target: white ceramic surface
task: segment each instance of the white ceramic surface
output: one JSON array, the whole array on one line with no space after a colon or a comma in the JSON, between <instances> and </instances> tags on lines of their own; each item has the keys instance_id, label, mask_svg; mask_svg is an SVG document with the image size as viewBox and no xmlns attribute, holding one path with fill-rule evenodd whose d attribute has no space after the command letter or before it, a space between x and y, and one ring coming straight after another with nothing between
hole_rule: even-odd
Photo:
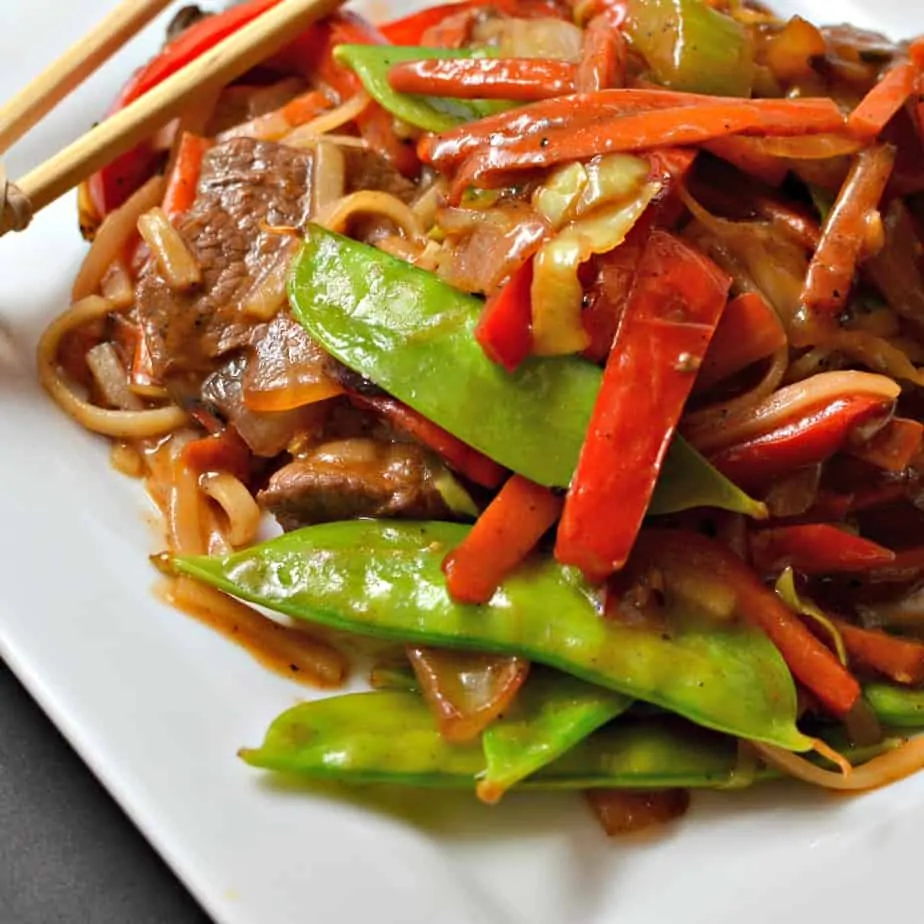
<instances>
[{"instance_id":1,"label":"white ceramic surface","mask_svg":"<svg viewBox=\"0 0 924 924\"><path fill-rule=\"evenodd\" d=\"M924 776L861 799L837 799L791 787L727 796L696 796L690 817L653 842L607 842L576 796L512 797L497 809L482 808L471 797L398 793L388 803L348 802L279 789L235 759L237 746L257 743L269 719L304 695L304 688L275 677L209 630L154 601L146 553L157 546L140 486L109 470L106 445L73 425L48 402L35 384L32 356L39 328L62 307L83 249L70 197L41 215L27 234L0 241L0 318L12 336L13 348L0 350L0 652L97 774L212 915L223 924L271 924L373 920L380 924L603 924L733 924L819 919L851 924L916 908L921 828L924 823ZM116 1L0 0L0 98L7 98ZM5 159L13 177L74 137L100 114L129 70L154 47L156 28L125 51ZM900 35L924 31L921 0L880 0L878 4L789 1L781 5L820 21L847 20ZM391 9L407 13L413 4L396 2Z\"/></svg>"}]
</instances>

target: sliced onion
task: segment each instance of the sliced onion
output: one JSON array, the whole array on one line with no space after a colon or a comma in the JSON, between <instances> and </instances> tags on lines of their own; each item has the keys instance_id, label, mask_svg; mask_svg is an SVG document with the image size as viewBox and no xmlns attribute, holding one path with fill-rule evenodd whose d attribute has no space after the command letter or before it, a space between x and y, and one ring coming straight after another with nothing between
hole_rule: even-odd
<instances>
[{"instance_id":1,"label":"sliced onion","mask_svg":"<svg viewBox=\"0 0 924 924\"><path fill-rule=\"evenodd\" d=\"M102 397L109 407L125 410L137 411L143 408L142 402L130 389L127 374L112 343L103 342L90 349L86 355L86 362Z\"/></svg>"},{"instance_id":2,"label":"sliced onion","mask_svg":"<svg viewBox=\"0 0 924 924\"><path fill-rule=\"evenodd\" d=\"M342 150L336 145L326 141L321 141L316 145L314 152L312 186L312 213L317 214L344 195L345 190L346 160Z\"/></svg>"},{"instance_id":3,"label":"sliced onion","mask_svg":"<svg viewBox=\"0 0 924 924\"><path fill-rule=\"evenodd\" d=\"M580 59L583 43L583 31L572 23L556 18L547 18L525 19L513 18L499 23L501 54L505 57L554 59L576 61Z\"/></svg>"},{"instance_id":4,"label":"sliced onion","mask_svg":"<svg viewBox=\"0 0 924 924\"><path fill-rule=\"evenodd\" d=\"M317 143L318 137L333 131L351 122L367 108L371 101L369 96L361 91L339 106L296 128L282 139L282 143L294 147L310 147Z\"/></svg>"},{"instance_id":5,"label":"sliced onion","mask_svg":"<svg viewBox=\"0 0 924 924\"><path fill-rule=\"evenodd\" d=\"M166 281L173 289L182 291L199 284L202 280L201 267L178 230L174 227L166 213L158 206L139 216L137 227L142 238L150 249Z\"/></svg>"},{"instance_id":6,"label":"sliced onion","mask_svg":"<svg viewBox=\"0 0 924 924\"><path fill-rule=\"evenodd\" d=\"M821 373L805 380L780 389L764 401L741 412L729 415L720 421L708 420L684 428L684 434L700 451L710 453L769 431L791 420L837 400L862 395L881 398L884 404L895 401L902 390L892 379L882 375L851 370L851 371Z\"/></svg>"},{"instance_id":7,"label":"sliced onion","mask_svg":"<svg viewBox=\"0 0 924 924\"><path fill-rule=\"evenodd\" d=\"M351 219L358 214L379 216L387 219L399 227L410 241L417 243L422 247L425 243L425 234L417 215L410 206L390 193L372 190L360 190L337 200L321 211L315 218L318 223L335 232L342 233L346 230Z\"/></svg>"}]
</instances>

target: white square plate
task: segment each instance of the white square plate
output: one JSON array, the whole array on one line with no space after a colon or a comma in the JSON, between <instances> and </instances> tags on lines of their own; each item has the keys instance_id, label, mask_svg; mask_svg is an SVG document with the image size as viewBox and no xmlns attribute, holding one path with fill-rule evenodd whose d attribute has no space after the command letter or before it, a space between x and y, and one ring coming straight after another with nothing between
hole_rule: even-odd
<instances>
[{"instance_id":1,"label":"white square plate","mask_svg":"<svg viewBox=\"0 0 924 924\"><path fill-rule=\"evenodd\" d=\"M899 916L915 902L924 811L924 775L861 799L834 798L794 787L773 787L744 795L697 796L688 819L644 843L605 840L576 796L512 797L490 810L464 795L400 793L386 808L279 789L234 758L239 745L257 743L270 719L304 695L305 689L267 673L243 652L188 618L155 602L146 554L157 545L140 487L109 469L107 445L83 432L53 407L35 383L32 355L39 330L61 308L85 246L77 234L74 200L70 197L44 212L26 234L0 240L0 316L13 335L13 348L0 350L0 652L96 773L212 915L224 924L265 924L374 920L379 924L559 924L563 922L641 924L735 924L817 919L850 923ZM0 33L0 100L8 97L96 21L116 0L2 2L5 28ZM17 176L76 136L102 113L132 68L151 52L164 31L156 24L8 155L9 175ZM921 0L881 0L877 3L788 0L779 7L819 21L846 21L900 35L924 31ZM373 13L408 12L420 3L375 3Z\"/></svg>"}]
</instances>

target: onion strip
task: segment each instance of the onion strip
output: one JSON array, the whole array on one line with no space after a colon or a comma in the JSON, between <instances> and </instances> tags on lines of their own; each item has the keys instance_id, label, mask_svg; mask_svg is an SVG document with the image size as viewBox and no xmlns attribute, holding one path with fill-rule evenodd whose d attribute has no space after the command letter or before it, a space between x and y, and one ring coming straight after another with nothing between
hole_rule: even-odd
<instances>
[{"instance_id":1,"label":"onion strip","mask_svg":"<svg viewBox=\"0 0 924 924\"><path fill-rule=\"evenodd\" d=\"M346 196L333 203L316 216L317 223L334 232L344 233L353 215L362 214L379 215L390 220L402 230L407 238L423 247L427 241L419 218L412 208L392 194L380 191L362 190Z\"/></svg>"},{"instance_id":2,"label":"onion strip","mask_svg":"<svg viewBox=\"0 0 924 924\"><path fill-rule=\"evenodd\" d=\"M313 145L317 140L319 136L324 135L352 121L366 109L371 101L369 96L364 93L358 93L339 106L296 128L282 139L283 144L295 147L305 147Z\"/></svg>"},{"instance_id":3,"label":"onion strip","mask_svg":"<svg viewBox=\"0 0 924 924\"><path fill-rule=\"evenodd\" d=\"M152 252L165 279L173 290L182 291L199 284L202 280L201 267L184 239L172 223L162 208L156 206L139 217L137 227L139 233Z\"/></svg>"}]
</instances>

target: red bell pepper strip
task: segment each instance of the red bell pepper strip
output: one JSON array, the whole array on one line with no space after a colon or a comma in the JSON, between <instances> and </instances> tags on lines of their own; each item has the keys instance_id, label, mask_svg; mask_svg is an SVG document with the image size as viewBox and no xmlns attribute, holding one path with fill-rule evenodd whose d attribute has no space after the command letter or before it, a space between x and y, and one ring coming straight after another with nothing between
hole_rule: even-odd
<instances>
[{"instance_id":1,"label":"red bell pepper strip","mask_svg":"<svg viewBox=\"0 0 924 924\"><path fill-rule=\"evenodd\" d=\"M599 16L606 17L614 29L619 29L626 21L628 17L628 0L583 0L574 4L576 8L575 13L580 13L579 25L581 21L588 22Z\"/></svg>"},{"instance_id":2,"label":"red bell pepper strip","mask_svg":"<svg viewBox=\"0 0 924 924\"><path fill-rule=\"evenodd\" d=\"M581 59L574 82L576 93L588 93L610 88L621 87L624 83L628 50L626 41L621 31L615 27L607 16L601 15L593 18L585 28Z\"/></svg>"},{"instance_id":3,"label":"red bell pepper strip","mask_svg":"<svg viewBox=\"0 0 924 924\"><path fill-rule=\"evenodd\" d=\"M894 65L869 92L851 113L847 120L848 130L857 137L864 139L873 139L879 135L891 119L901 108L913 92L918 75L918 69L911 63L905 62Z\"/></svg>"},{"instance_id":4,"label":"red bell pepper strip","mask_svg":"<svg viewBox=\"0 0 924 924\"><path fill-rule=\"evenodd\" d=\"M790 566L796 570L809 575L865 571L894 562L895 552L829 524L806 524L765 529L750 534L750 547L753 563L757 571L766 574L778 573Z\"/></svg>"},{"instance_id":5,"label":"red bell pepper strip","mask_svg":"<svg viewBox=\"0 0 924 924\"><path fill-rule=\"evenodd\" d=\"M398 400L387 396L377 396L373 397L351 394L351 400L356 404L374 409L393 425L428 446L439 455L453 468L474 483L490 488L498 487L505 475L505 469L491 459L474 449Z\"/></svg>"},{"instance_id":6,"label":"red bell pepper strip","mask_svg":"<svg viewBox=\"0 0 924 924\"><path fill-rule=\"evenodd\" d=\"M387 41L395 45L416 46L425 44L424 35L448 19L462 13L471 13L483 5L479 3L459 2L433 6L399 19L384 24L379 28Z\"/></svg>"},{"instance_id":7,"label":"red bell pepper strip","mask_svg":"<svg viewBox=\"0 0 924 924\"><path fill-rule=\"evenodd\" d=\"M533 262L531 258L519 268L499 291L489 298L474 332L475 338L490 359L512 373L531 352L531 289L533 277Z\"/></svg>"},{"instance_id":8,"label":"red bell pepper strip","mask_svg":"<svg viewBox=\"0 0 924 924\"><path fill-rule=\"evenodd\" d=\"M443 564L449 594L458 602L476 604L488 602L506 576L517 568L559 517L564 500L549 489L515 474L508 480L495 498L483 512L461 544L448 554Z\"/></svg>"},{"instance_id":9,"label":"red bell pepper strip","mask_svg":"<svg viewBox=\"0 0 924 924\"><path fill-rule=\"evenodd\" d=\"M788 134L818 131L833 131L843 127L843 116L831 99L776 100L772 99L726 100L716 98L707 103L647 111L581 125L550 128L506 145L491 145L474 152L461 167L453 183L451 197L459 197L470 186L490 188L502 180L507 183L513 171L547 168L566 161L587 159L600 154L648 150L657 147L695 145L726 136L741 134ZM575 98L574 113L585 105ZM614 90L605 92L644 93L640 90L625 91ZM578 123L585 119L575 116Z\"/></svg>"},{"instance_id":10,"label":"red bell pepper strip","mask_svg":"<svg viewBox=\"0 0 924 924\"><path fill-rule=\"evenodd\" d=\"M723 314L698 374L696 383L697 389L706 389L744 369L753 363L770 355L787 345L787 337L777 314L758 292L745 292L730 300Z\"/></svg>"},{"instance_id":11,"label":"red bell pepper strip","mask_svg":"<svg viewBox=\"0 0 924 924\"><path fill-rule=\"evenodd\" d=\"M820 490L814 503L807 512L809 516L820 519L843 520L850 514L892 502L905 496L908 489L907 483L890 482L876 487L864 488L852 493L842 494Z\"/></svg>"},{"instance_id":12,"label":"red bell pepper strip","mask_svg":"<svg viewBox=\"0 0 924 924\"><path fill-rule=\"evenodd\" d=\"M759 179L772 187L779 187L787 176L789 165L779 157L774 157L763 152L760 147L760 139L737 136L728 136L707 142L702 146L714 155L736 167L743 172Z\"/></svg>"},{"instance_id":13,"label":"red bell pepper strip","mask_svg":"<svg viewBox=\"0 0 924 924\"><path fill-rule=\"evenodd\" d=\"M910 639L899 638L877 630L868 630L855 626L844 620L832 616L831 620L840 635L852 665L874 671L884 675L898 683L918 685L924 683L924 644Z\"/></svg>"},{"instance_id":14,"label":"red bell pepper strip","mask_svg":"<svg viewBox=\"0 0 924 924\"><path fill-rule=\"evenodd\" d=\"M763 630L780 652L796 679L815 696L822 705L836 716L847 715L860 696L859 684L834 655L779 598L736 554L720 544L694 532L663 530L644 530L638 539L637 554L642 561L651 563L661 571L665 584L669 588L675 581L686 588L693 587L706 575L710 581L719 581L735 593L737 613Z\"/></svg>"},{"instance_id":15,"label":"red bell pepper strip","mask_svg":"<svg viewBox=\"0 0 924 924\"><path fill-rule=\"evenodd\" d=\"M891 421L863 445L849 447L848 452L855 457L864 460L877 467L892 472L899 473L904 471L921 451L924 438L924 426L917 421L905 418L896 418Z\"/></svg>"},{"instance_id":16,"label":"red bell pepper strip","mask_svg":"<svg viewBox=\"0 0 924 924\"><path fill-rule=\"evenodd\" d=\"M616 336L565 505L555 551L558 561L579 567L591 581L600 581L623 566L632 548L648 506L660 469L700 364L724 308L731 280L706 257L663 230L654 230L649 237Z\"/></svg>"},{"instance_id":17,"label":"red bell pepper strip","mask_svg":"<svg viewBox=\"0 0 924 924\"><path fill-rule=\"evenodd\" d=\"M879 397L869 396L856 396L840 398L801 417L761 435L722 450L710 456L711 463L730 479L745 490L759 490L778 478L801 468L823 462L843 448L856 428L878 417L886 417L891 406Z\"/></svg>"},{"instance_id":18,"label":"red bell pepper strip","mask_svg":"<svg viewBox=\"0 0 924 924\"><path fill-rule=\"evenodd\" d=\"M167 215L173 220L186 213L195 199L203 156L210 146L210 141L195 134L184 132L179 143L175 160L168 182L163 202L163 208Z\"/></svg>"},{"instance_id":19,"label":"red bell pepper strip","mask_svg":"<svg viewBox=\"0 0 924 924\"><path fill-rule=\"evenodd\" d=\"M120 93L109 114L123 109L194 60L277 4L280 0L250 0L220 13L198 20L167 45L155 58L135 73ZM95 211L102 218L120 205L153 174L159 158L146 142L115 159L92 176L87 183Z\"/></svg>"},{"instance_id":20,"label":"red bell pepper strip","mask_svg":"<svg viewBox=\"0 0 924 924\"><path fill-rule=\"evenodd\" d=\"M227 472L245 481L250 473L251 454L247 446L237 432L229 426L220 431L190 442L183 449L183 463L198 473L215 472Z\"/></svg>"},{"instance_id":21,"label":"red bell pepper strip","mask_svg":"<svg viewBox=\"0 0 924 924\"><path fill-rule=\"evenodd\" d=\"M847 302L860 256L864 247L867 218L878 206L892 172L895 158L894 149L883 145L865 149L858 156L824 225L821 240L810 264L802 294L802 303L821 318L830 318L839 314Z\"/></svg>"},{"instance_id":22,"label":"red bell pepper strip","mask_svg":"<svg viewBox=\"0 0 924 924\"><path fill-rule=\"evenodd\" d=\"M395 65L389 70L388 81L393 90L404 93L467 99L492 99L526 101L544 100L573 92L577 68L574 64L564 61L533 58L460 58L443 60L433 59L403 62Z\"/></svg>"}]
</instances>

